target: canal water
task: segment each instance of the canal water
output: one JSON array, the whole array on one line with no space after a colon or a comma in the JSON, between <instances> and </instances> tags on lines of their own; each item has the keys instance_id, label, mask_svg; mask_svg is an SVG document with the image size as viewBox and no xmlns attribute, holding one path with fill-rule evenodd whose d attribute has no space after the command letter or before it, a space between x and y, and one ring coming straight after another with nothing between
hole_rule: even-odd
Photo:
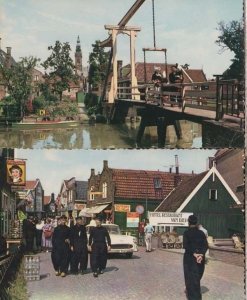
<instances>
[{"instance_id":1,"label":"canal water","mask_svg":"<svg viewBox=\"0 0 247 300\"><path fill-rule=\"evenodd\" d=\"M83 124L77 127L72 128L42 129L21 130L12 128L0 128L0 148L4 148L43 149L105 149L136 148L136 138L139 126L139 123L126 123L121 125L97 124L90 125L88 124ZM198 148L202 147L202 142L201 125L187 121L181 121L182 137L181 139L177 139L173 126L168 126L165 148ZM156 148L158 144L157 133L156 127L146 127L140 148Z\"/></svg>"}]
</instances>

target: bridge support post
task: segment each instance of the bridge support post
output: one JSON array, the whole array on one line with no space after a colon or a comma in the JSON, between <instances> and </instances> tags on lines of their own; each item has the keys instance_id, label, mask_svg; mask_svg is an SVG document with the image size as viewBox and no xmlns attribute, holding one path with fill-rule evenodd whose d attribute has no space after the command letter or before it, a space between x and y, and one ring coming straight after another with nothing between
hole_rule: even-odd
<instances>
[{"instance_id":1,"label":"bridge support post","mask_svg":"<svg viewBox=\"0 0 247 300\"><path fill-rule=\"evenodd\" d=\"M141 143L142 138L147 124L147 119L143 116L141 119L141 121L137 135L136 140L137 147L139 147Z\"/></svg>"},{"instance_id":2,"label":"bridge support post","mask_svg":"<svg viewBox=\"0 0 247 300\"><path fill-rule=\"evenodd\" d=\"M158 147L160 148L164 148L165 146L166 135L167 129L168 124L166 118L164 117L158 117L157 120L157 127L158 143Z\"/></svg>"},{"instance_id":3,"label":"bridge support post","mask_svg":"<svg viewBox=\"0 0 247 300\"><path fill-rule=\"evenodd\" d=\"M175 128L176 135L178 139L181 139L182 135L182 132L180 122L179 120L175 120L173 126L174 124L174 130Z\"/></svg>"}]
</instances>

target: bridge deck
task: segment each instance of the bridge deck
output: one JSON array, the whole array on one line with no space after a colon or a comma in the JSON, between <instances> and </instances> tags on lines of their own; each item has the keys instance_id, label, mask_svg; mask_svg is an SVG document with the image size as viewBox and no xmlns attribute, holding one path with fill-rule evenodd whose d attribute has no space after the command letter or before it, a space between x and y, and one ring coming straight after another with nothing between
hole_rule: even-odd
<instances>
[{"instance_id":1,"label":"bridge deck","mask_svg":"<svg viewBox=\"0 0 247 300\"><path fill-rule=\"evenodd\" d=\"M177 115L180 115L181 119L193 120L197 119L201 121L208 120L215 120L216 116L216 112L211 110L207 110L198 108L185 107L184 111L183 112L181 107L175 106L172 107L167 105L163 106L158 106L154 103L150 103L142 100L122 99L118 99L117 102L122 103L126 103L126 105L132 105L140 107L144 107L148 108L157 107L157 109L162 110L169 113L169 112L174 113ZM229 123L229 126L233 127L238 126L242 121L240 120L244 118L244 114L240 112L239 118L238 116L233 116L224 114L223 119L219 122L225 123Z\"/></svg>"}]
</instances>

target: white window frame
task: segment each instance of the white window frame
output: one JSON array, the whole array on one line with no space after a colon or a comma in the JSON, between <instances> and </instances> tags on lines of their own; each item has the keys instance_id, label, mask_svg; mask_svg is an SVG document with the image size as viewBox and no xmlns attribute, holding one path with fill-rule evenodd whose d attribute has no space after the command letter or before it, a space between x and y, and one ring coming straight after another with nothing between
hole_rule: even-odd
<instances>
[{"instance_id":1,"label":"white window frame","mask_svg":"<svg viewBox=\"0 0 247 300\"><path fill-rule=\"evenodd\" d=\"M94 193L90 193L89 196L90 201L94 201L95 200L94 195Z\"/></svg>"},{"instance_id":2,"label":"white window frame","mask_svg":"<svg viewBox=\"0 0 247 300\"><path fill-rule=\"evenodd\" d=\"M219 198L218 197L217 189L209 189L209 200L214 201L215 201ZM215 191L215 197L213 200L212 197L212 191Z\"/></svg>"},{"instance_id":3,"label":"white window frame","mask_svg":"<svg viewBox=\"0 0 247 300\"><path fill-rule=\"evenodd\" d=\"M103 199L107 198L107 184L105 181L103 184L102 190L103 194L102 192L102 198L105 198Z\"/></svg>"}]
</instances>

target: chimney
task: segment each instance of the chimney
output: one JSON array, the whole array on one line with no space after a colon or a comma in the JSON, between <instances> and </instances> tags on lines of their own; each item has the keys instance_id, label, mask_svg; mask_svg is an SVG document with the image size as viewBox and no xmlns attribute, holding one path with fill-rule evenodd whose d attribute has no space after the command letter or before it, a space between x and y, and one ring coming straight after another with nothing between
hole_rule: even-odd
<instances>
[{"instance_id":1,"label":"chimney","mask_svg":"<svg viewBox=\"0 0 247 300\"><path fill-rule=\"evenodd\" d=\"M179 168L178 159L178 155L175 155L175 166L176 172L174 173L179 174Z\"/></svg>"},{"instance_id":2,"label":"chimney","mask_svg":"<svg viewBox=\"0 0 247 300\"><path fill-rule=\"evenodd\" d=\"M209 157L208 160L208 169L211 169L213 167L215 158L213 157Z\"/></svg>"},{"instance_id":3,"label":"chimney","mask_svg":"<svg viewBox=\"0 0 247 300\"><path fill-rule=\"evenodd\" d=\"M95 169L91 169L91 176L95 176Z\"/></svg>"},{"instance_id":4,"label":"chimney","mask_svg":"<svg viewBox=\"0 0 247 300\"><path fill-rule=\"evenodd\" d=\"M108 162L109 161L105 160L103 162L103 169L108 168Z\"/></svg>"},{"instance_id":5,"label":"chimney","mask_svg":"<svg viewBox=\"0 0 247 300\"><path fill-rule=\"evenodd\" d=\"M169 173L172 173L172 167L169 168Z\"/></svg>"}]
</instances>

